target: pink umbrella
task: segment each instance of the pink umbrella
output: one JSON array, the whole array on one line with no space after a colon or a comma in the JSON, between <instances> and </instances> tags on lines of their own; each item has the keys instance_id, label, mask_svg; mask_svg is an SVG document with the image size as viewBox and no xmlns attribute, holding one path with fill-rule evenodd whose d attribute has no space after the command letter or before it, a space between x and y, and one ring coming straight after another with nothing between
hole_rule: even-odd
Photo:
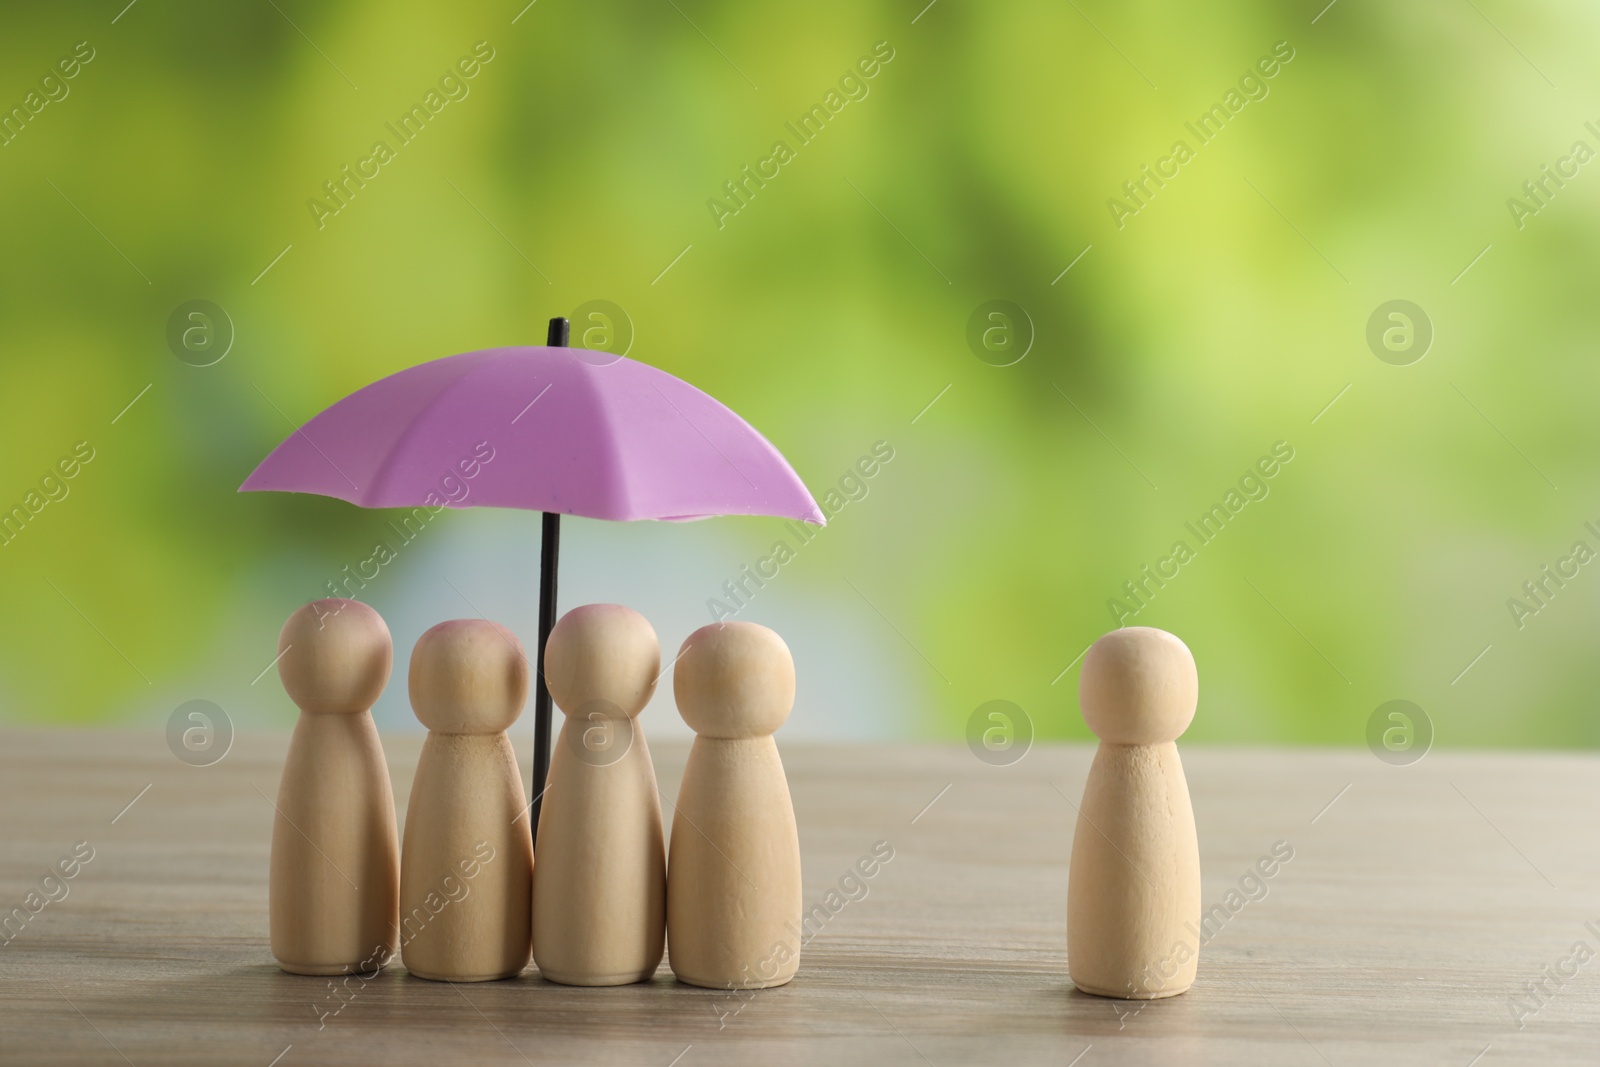
<instances>
[{"instance_id":1,"label":"pink umbrella","mask_svg":"<svg viewBox=\"0 0 1600 1067\"><path fill-rule=\"evenodd\" d=\"M552 319L548 346L489 349L446 357L403 370L356 391L315 416L270 453L240 487L240 491L292 491L335 497L365 508L494 506L543 511L539 626L535 702L532 827L535 833L549 763L550 699L543 672L545 644L556 619L556 580L561 513L621 521L652 519L678 521L733 514L767 515L825 524L825 516L783 455L738 415L702 391L657 368L605 352L567 347L568 320Z\"/></svg>"}]
</instances>

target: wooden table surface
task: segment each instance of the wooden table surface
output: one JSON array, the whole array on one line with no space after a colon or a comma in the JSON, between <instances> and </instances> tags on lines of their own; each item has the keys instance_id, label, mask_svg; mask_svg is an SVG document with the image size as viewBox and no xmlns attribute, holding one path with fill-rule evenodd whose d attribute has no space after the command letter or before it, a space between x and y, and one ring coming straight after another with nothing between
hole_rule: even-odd
<instances>
[{"instance_id":1,"label":"wooden table surface","mask_svg":"<svg viewBox=\"0 0 1600 1067\"><path fill-rule=\"evenodd\" d=\"M547 984L532 967L516 981L454 986L409 978L397 963L339 1010L324 980L281 974L268 954L266 894L272 807L287 736L241 737L218 765L188 767L150 734L8 732L0 736L0 909L8 913L77 842L88 841L94 856L0 952L0 1064L615 1064L691 1067L707 1064L1232 1064L1595 1064L1600 1056L1600 925L1600 757L1571 754L1432 753L1413 767L1387 766L1365 751L1185 748L1199 829L1206 905L1224 904L1259 858L1286 841L1294 856L1238 906L1203 949L1197 983L1186 996L1142 1005L1078 994L1067 979L1064 899L1074 819L1092 749L1039 745L1012 767L986 766L964 747L782 745L801 831L806 904L818 903L877 842L888 842L894 857L819 929L790 987L739 996L678 986L665 966L650 984L594 991ZM385 738L402 817L420 738ZM675 796L687 746L661 743L653 751L665 795Z\"/></svg>"}]
</instances>

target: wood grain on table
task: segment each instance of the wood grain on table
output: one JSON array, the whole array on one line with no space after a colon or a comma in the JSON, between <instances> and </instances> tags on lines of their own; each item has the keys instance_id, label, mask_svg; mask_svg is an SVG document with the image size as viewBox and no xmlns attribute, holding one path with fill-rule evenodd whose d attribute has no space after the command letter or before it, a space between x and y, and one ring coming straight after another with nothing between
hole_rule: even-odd
<instances>
[{"instance_id":1,"label":"wood grain on table","mask_svg":"<svg viewBox=\"0 0 1600 1067\"><path fill-rule=\"evenodd\" d=\"M1432 753L1413 767L1386 766L1367 752L1181 747L1199 824L1205 906L1222 905L1191 992L1168 1001L1118 1002L1075 992L1066 974L1065 895L1074 818L1092 748L1038 745L1012 767L987 766L964 747L786 745L779 736L800 825L806 906L822 905L796 981L780 989L732 995L677 985L664 964L653 983L604 990L555 986L530 969L515 980L464 986L425 982L395 967L338 1000L325 980L282 974L269 956L266 893L272 806L288 736L242 736L219 764L192 768L174 757L159 734L10 731L0 735L0 913L10 913L81 840L94 850L72 879L48 884L51 900L0 948L0 1064L603 1064L692 1067L707 1064L1221 1064L1596 1064L1600 1055L1599 860L1600 758L1584 754ZM421 737L385 737L397 800L404 807ZM688 746L664 742L651 745L666 798L675 797ZM881 841L894 856L860 886L846 876ZM1270 879L1244 880L1279 841L1294 851Z\"/></svg>"}]
</instances>

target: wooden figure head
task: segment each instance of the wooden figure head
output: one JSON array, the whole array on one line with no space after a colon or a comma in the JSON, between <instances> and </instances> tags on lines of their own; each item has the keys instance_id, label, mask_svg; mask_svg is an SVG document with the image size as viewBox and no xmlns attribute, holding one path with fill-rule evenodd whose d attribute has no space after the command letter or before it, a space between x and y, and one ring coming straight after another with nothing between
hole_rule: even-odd
<instances>
[{"instance_id":1,"label":"wooden figure head","mask_svg":"<svg viewBox=\"0 0 1600 1067\"><path fill-rule=\"evenodd\" d=\"M381 694L391 672L393 652L391 633L381 616L371 607L353 599L327 598L304 605L290 616L280 632L278 670L285 692L303 711L313 714L354 714L368 711Z\"/></svg>"},{"instance_id":2,"label":"wooden figure head","mask_svg":"<svg viewBox=\"0 0 1600 1067\"><path fill-rule=\"evenodd\" d=\"M1198 681L1196 664L1188 647L1173 634L1152 627L1127 627L1110 632L1095 642L1085 655L1079 686L1080 703L1085 722L1102 741L1118 744L1152 744L1176 740L1188 728L1197 707Z\"/></svg>"},{"instance_id":3,"label":"wooden figure head","mask_svg":"<svg viewBox=\"0 0 1600 1067\"><path fill-rule=\"evenodd\" d=\"M556 624L549 636L545 653L545 677L553 700L567 715L595 705L614 708L630 718L638 715L652 697L661 671L659 640L652 626L638 611L617 604L590 604L570 610Z\"/></svg>"},{"instance_id":4,"label":"wooden figure head","mask_svg":"<svg viewBox=\"0 0 1600 1067\"><path fill-rule=\"evenodd\" d=\"M674 693L681 716L702 737L733 739L771 735L783 724L792 709L795 690L794 664L788 647L774 631L750 622L734 621L704 626L686 638L674 669Z\"/></svg>"},{"instance_id":5,"label":"wooden figure head","mask_svg":"<svg viewBox=\"0 0 1600 1067\"><path fill-rule=\"evenodd\" d=\"M521 644L509 628L481 619L444 621L425 632L414 647L409 666L409 688L411 704L419 720L432 731L445 734L492 734L506 730L519 716L526 701L530 670Z\"/></svg>"}]
</instances>

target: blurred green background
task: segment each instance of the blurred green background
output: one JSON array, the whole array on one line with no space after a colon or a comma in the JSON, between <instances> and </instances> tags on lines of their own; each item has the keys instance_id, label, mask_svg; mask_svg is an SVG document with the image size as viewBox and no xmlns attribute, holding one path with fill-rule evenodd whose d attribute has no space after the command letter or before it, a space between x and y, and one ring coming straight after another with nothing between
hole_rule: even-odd
<instances>
[{"instance_id":1,"label":"blurred green background","mask_svg":"<svg viewBox=\"0 0 1600 1067\"><path fill-rule=\"evenodd\" d=\"M801 694L784 736L960 738L984 701L1014 701L1042 737L1087 737L1076 707L1077 656L1118 620L1109 602L1185 540L1193 554L1126 622L1170 628L1195 650L1203 689L1191 740L1361 744L1373 709L1401 697L1426 710L1441 745L1600 745L1600 572L1572 559L1575 541L1600 551L1593 328L1600 166L1574 160L1575 141L1600 149L1595 10L1575 4L1179 4L900 2L771 6L688 0L638 4L112 3L9 6L0 18L0 203L0 506L27 511L0 540L0 717L17 724L161 725L184 700L214 700L241 726L288 726L295 714L268 667L283 618L372 550L388 516L329 500L234 491L291 427L376 377L459 350L542 341L545 318L603 299L625 310L636 357L687 379L739 411L786 453L818 498L880 440L895 457L739 615L777 627L796 651ZM410 727L402 666L412 641L435 620L485 612L533 643L537 515L465 510L444 514L363 592L395 631L397 670L378 712L385 727ZM561 606L615 599L644 609L670 657L727 581L784 535L778 520L731 518L686 525L567 523ZM213 365L167 340L174 309L195 299L224 308L232 344ZM1421 307L1434 337L1420 354L1368 345L1373 311L1397 298ZM1280 442L1293 453L1207 544L1188 529ZM394 153L332 216L310 203L383 140ZM442 102L409 144L386 128L433 90ZM665 684L645 729L681 733ZM735 202L724 187L748 165L772 175ZM827 121L804 142L789 127L816 104ZM1215 104L1226 122L1207 142L1189 128ZM84 441L74 478L48 477ZM477 48L476 74L440 82ZM995 299L1025 313L986 318ZM1180 140L1193 158L1163 164Z\"/></svg>"}]
</instances>

